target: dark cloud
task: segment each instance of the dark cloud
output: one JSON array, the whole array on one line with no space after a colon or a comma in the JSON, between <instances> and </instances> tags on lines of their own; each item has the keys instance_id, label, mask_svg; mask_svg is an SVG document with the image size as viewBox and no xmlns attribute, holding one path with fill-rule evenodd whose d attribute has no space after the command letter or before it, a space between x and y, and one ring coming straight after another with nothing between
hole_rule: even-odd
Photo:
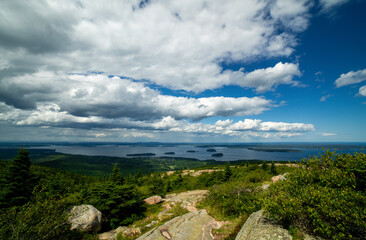
<instances>
[{"instance_id":1,"label":"dark cloud","mask_svg":"<svg viewBox=\"0 0 366 240\"><path fill-rule=\"evenodd\" d=\"M73 44L69 34L72 29L72 23L77 19L71 13L67 13L64 9L54 9L50 7L49 2L39 1L3 1L0 5L2 8L8 10L3 15L2 22L0 25L0 45L8 50L22 48L33 54L40 54L70 50L70 48Z\"/></svg>"}]
</instances>

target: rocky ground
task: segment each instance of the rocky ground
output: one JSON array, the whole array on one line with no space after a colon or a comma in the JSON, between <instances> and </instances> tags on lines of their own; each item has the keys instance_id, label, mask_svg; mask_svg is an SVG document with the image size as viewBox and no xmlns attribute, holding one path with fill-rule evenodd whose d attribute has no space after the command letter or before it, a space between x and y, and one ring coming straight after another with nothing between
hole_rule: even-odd
<instances>
[{"instance_id":1,"label":"rocky ground","mask_svg":"<svg viewBox=\"0 0 366 240\"><path fill-rule=\"evenodd\" d=\"M147 204L156 206L160 210L154 215L150 216L130 227L122 226L116 229L98 235L99 240L115 240L119 234L124 239L153 240L164 240L168 239L181 240L220 240L226 238L225 234L214 234L214 229L233 229L233 225L230 221L222 222L216 220L204 209L197 209L197 204L210 193L206 190L195 190L179 193L168 194L163 198L159 196L153 196L144 200ZM287 230L275 224L267 219L262 210L252 214L241 228L235 239L236 240L292 240L293 238ZM266 189L269 185L282 180L286 180L286 174L272 177L272 183L263 184L262 188ZM316 238L306 235L305 240L316 240Z\"/></svg>"}]
</instances>

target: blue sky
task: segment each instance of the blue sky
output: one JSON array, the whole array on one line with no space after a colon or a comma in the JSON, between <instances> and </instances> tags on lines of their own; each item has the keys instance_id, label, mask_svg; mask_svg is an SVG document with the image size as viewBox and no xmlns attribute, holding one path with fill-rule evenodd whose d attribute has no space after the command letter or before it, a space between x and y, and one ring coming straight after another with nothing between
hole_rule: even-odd
<instances>
[{"instance_id":1,"label":"blue sky","mask_svg":"<svg viewBox=\"0 0 366 240\"><path fill-rule=\"evenodd\" d=\"M227 142L288 142L297 141L366 142L366 131L364 125L366 117L366 1L334 0L220 1L167 1L163 0L139 1L112 1L102 4L98 1L69 1L28 2L20 1L1 1L0 10L0 141L96 141Z\"/></svg>"}]
</instances>

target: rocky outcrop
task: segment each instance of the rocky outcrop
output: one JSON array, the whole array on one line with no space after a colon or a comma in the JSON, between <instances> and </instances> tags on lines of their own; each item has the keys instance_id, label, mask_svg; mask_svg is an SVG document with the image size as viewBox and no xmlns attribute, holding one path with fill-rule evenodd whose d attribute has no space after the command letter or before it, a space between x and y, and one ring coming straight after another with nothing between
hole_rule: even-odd
<instances>
[{"instance_id":1,"label":"rocky outcrop","mask_svg":"<svg viewBox=\"0 0 366 240\"><path fill-rule=\"evenodd\" d=\"M305 240L323 240L323 238L317 237L311 235L305 234L304 239Z\"/></svg>"},{"instance_id":2,"label":"rocky outcrop","mask_svg":"<svg viewBox=\"0 0 366 240\"><path fill-rule=\"evenodd\" d=\"M189 191L175 194L169 194L165 196L164 201L164 202L175 205L177 204L181 204L181 206L191 212L194 211L198 211L195 207L196 203L200 201L205 198L208 193L208 190L196 190L192 191Z\"/></svg>"},{"instance_id":3,"label":"rocky outcrop","mask_svg":"<svg viewBox=\"0 0 366 240\"><path fill-rule=\"evenodd\" d=\"M116 240L118 234L121 234L122 237L133 237L137 236L142 233L141 232L140 228L130 228L123 226L122 226L115 229L98 235L99 240Z\"/></svg>"},{"instance_id":4,"label":"rocky outcrop","mask_svg":"<svg viewBox=\"0 0 366 240\"><path fill-rule=\"evenodd\" d=\"M204 198L205 198L209 191L205 190L193 190L195 191L190 191L179 193L170 194L166 195L164 199L162 200L166 203L163 204L164 210L158 214L158 218L160 221L167 217L168 216L173 214L169 213L169 211L175 206L179 205L184 208L190 212L194 212L199 210L195 207L196 203L200 201Z\"/></svg>"},{"instance_id":5,"label":"rocky outcrop","mask_svg":"<svg viewBox=\"0 0 366 240\"><path fill-rule=\"evenodd\" d=\"M163 200L161 196L151 196L151 197L144 199L144 202L150 205L156 204L162 202Z\"/></svg>"},{"instance_id":6,"label":"rocky outcrop","mask_svg":"<svg viewBox=\"0 0 366 240\"><path fill-rule=\"evenodd\" d=\"M239 232L235 239L236 240L292 240L292 237L287 230L279 226L267 221L263 214L263 209L252 214L247 220Z\"/></svg>"},{"instance_id":7,"label":"rocky outcrop","mask_svg":"<svg viewBox=\"0 0 366 240\"><path fill-rule=\"evenodd\" d=\"M224 169L205 169L201 170L183 170L182 173L183 176L187 175L194 176L195 176L195 177L200 175L204 173L208 173L209 174L213 172L222 171L224 171ZM174 171L169 171L165 173L165 174L169 176L170 175L174 174L176 172Z\"/></svg>"},{"instance_id":8,"label":"rocky outcrop","mask_svg":"<svg viewBox=\"0 0 366 240\"><path fill-rule=\"evenodd\" d=\"M215 219L208 215L206 210L201 210L199 211L193 212L174 218L162 225L153 229L139 237L138 240L165 240L169 239L180 240L214 240L211 233L212 229L216 229L221 227L219 221L218 223Z\"/></svg>"},{"instance_id":9,"label":"rocky outcrop","mask_svg":"<svg viewBox=\"0 0 366 240\"><path fill-rule=\"evenodd\" d=\"M289 173L285 173L285 174L272 177L271 179L272 183L274 183L281 180L286 180L286 177L285 176Z\"/></svg>"},{"instance_id":10,"label":"rocky outcrop","mask_svg":"<svg viewBox=\"0 0 366 240\"><path fill-rule=\"evenodd\" d=\"M71 224L71 230L75 229L80 231L91 232L96 232L100 231L102 224L102 214L99 210L94 207L90 205L81 205L79 206L75 206L70 209L69 217L69 221Z\"/></svg>"}]
</instances>

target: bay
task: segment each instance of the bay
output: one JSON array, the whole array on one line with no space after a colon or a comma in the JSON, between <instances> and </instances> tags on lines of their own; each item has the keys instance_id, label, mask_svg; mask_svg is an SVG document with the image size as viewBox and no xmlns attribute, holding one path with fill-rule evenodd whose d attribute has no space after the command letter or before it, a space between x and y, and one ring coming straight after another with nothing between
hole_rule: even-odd
<instances>
[{"instance_id":1,"label":"bay","mask_svg":"<svg viewBox=\"0 0 366 240\"><path fill-rule=\"evenodd\" d=\"M239 144L235 143L229 144L217 144L159 143L111 143L107 144L103 143L84 143L80 144L55 144L44 146L35 146L30 148L41 149L53 149L57 152L67 154L73 154L91 156L129 157L138 154L155 154L154 157L167 157L192 158L200 160L205 160L212 159L218 161L253 160L280 161L298 161L307 157L321 154L325 150L335 151L338 153L352 153L361 151L366 145L365 143L253 143ZM212 153L222 153L223 157L213 157ZM217 152L208 152L207 149L215 149Z\"/></svg>"}]
</instances>

